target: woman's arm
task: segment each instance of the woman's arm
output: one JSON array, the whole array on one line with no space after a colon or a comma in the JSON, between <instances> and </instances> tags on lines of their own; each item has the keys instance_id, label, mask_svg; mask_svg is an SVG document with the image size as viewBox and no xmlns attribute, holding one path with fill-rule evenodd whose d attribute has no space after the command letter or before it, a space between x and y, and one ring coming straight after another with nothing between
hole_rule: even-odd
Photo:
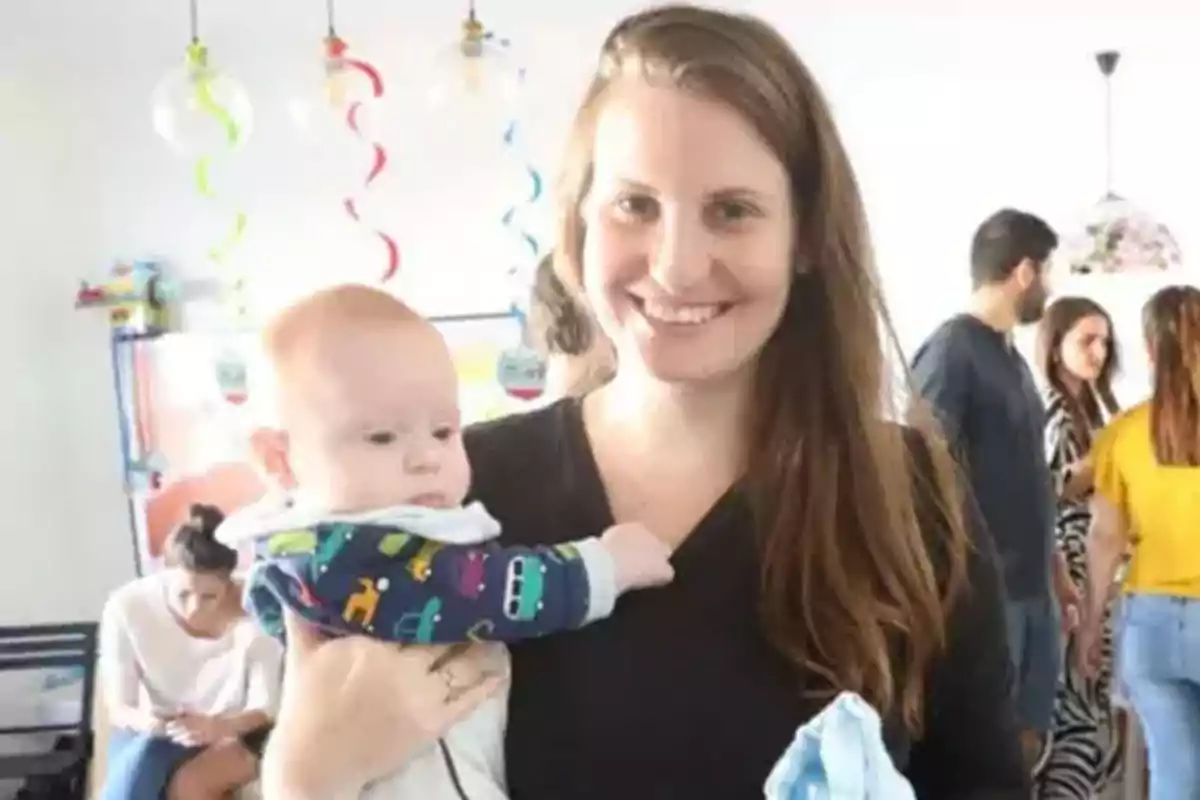
<instances>
[{"instance_id":1,"label":"woman's arm","mask_svg":"<svg viewBox=\"0 0 1200 800\"><path fill-rule=\"evenodd\" d=\"M248 645L247 656L247 684L245 706L242 712L226 716L225 721L234 731L237 736L270 724L278 713L282 683L283 651L278 642L255 629Z\"/></svg>"},{"instance_id":2,"label":"woman's arm","mask_svg":"<svg viewBox=\"0 0 1200 800\"><path fill-rule=\"evenodd\" d=\"M1044 431L1044 438L1047 461L1052 475L1057 496L1061 499L1072 501L1085 497L1092 487L1093 472L1090 457L1077 458L1073 452L1071 436L1072 432L1071 417L1061 405L1057 405L1047 415Z\"/></svg>"},{"instance_id":3,"label":"woman's arm","mask_svg":"<svg viewBox=\"0 0 1200 800\"><path fill-rule=\"evenodd\" d=\"M98 669L105 706L111 726L139 733L153 734L163 732L164 718L139 707L141 690L141 676L126 619L117 594L106 603L102 616L99 635Z\"/></svg>"},{"instance_id":4,"label":"woman's arm","mask_svg":"<svg viewBox=\"0 0 1200 800\"><path fill-rule=\"evenodd\" d=\"M1007 643L1003 587L1000 580L995 550L976 514L968 514L974 544L968 560L969 589L959 600L949 622L947 651L931 670L926 698L925 731L913 747L908 775L920 800L1027 800L1031 791L1020 747L1019 729L1012 701L1014 676Z\"/></svg>"},{"instance_id":5,"label":"woman's arm","mask_svg":"<svg viewBox=\"0 0 1200 800\"><path fill-rule=\"evenodd\" d=\"M1127 488L1120 457L1122 433L1126 428L1123 417L1112 423L1097 436L1091 455L1095 466L1095 493L1091 502L1092 519L1087 546L1087 582L1084 612L1085 622L1079 656L1086 661L1080 666L1087 667L1099 639L1104 612L1113 591L1116 575L1130 543L1129 516L1127 510Z\"/></svg>"},{"instance_id":6,"label":"woman's arm","mask_svg":"<svg viewBox=\"0 0 1200 800\"><path fill-rule=\"evenodd\" d=\"M1113 592L1117 572L1123 560L1130 542L1128 526L1124 515L1119 507L1104 496L1097 494L1091 501L1092 518L1087 547L1088 580L1085 615L1089 625L1102 619Z\"/></svg>"},{"instance_id":7,"label":"woman's arm","mask_svg":"<svg viewBox=\"0 0 1200 800\"><path fill-rule=\"evenodd\" d=\"M191 745L206 745L229 738L235 738L272 724L278 710L282 671L283 652L278 642L262 633L248 619L234 624L240 625L236 633L245 649L245 695L242 709L212 716L183 713L168 726L168 733L184 743Z\"/></svg>"}]
</instances>

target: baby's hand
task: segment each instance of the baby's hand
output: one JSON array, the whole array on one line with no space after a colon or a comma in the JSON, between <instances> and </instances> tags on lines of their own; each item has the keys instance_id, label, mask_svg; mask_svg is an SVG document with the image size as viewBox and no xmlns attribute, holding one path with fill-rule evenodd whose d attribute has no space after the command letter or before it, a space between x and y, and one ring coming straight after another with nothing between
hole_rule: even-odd
<instances>
[{"instance_id":1,"label":"baby's hand","mask_svg":"<svg viewBox=\"0 0 1200 800\"><path fill-rule=\"evenodd\" d=\"M623 523L612 526L601 535L601 543L613 558L618 592L664 585L674 578L674 570L670 563L671 550L641 523Z\"/></svg>"}]
</instances>

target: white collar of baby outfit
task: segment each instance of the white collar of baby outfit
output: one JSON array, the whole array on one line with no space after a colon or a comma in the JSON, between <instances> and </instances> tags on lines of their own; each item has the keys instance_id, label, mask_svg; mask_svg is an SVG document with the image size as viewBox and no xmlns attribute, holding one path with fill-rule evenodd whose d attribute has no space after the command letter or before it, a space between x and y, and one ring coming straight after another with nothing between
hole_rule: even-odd
<instances>
[{"instance_id":1,"label":"white collar of baby outfit","mask_svg":"<svg viewBox=\"0 0 1200 800\"><path fill-rule=\"evenodd\" d=\"M272 493L260 500L230 515L217 530L218 541L234 547L246 541L285 531L310 527L317 524L349 523L354 524L379 524L398 528L417 536L446 544L461 545L478 544L495 538L500 532L500 525L478 501L456 508L440 509L409 505L400 505L354 513L330 513L306 504L301 496Z\"/></svg>"}]
</instances>

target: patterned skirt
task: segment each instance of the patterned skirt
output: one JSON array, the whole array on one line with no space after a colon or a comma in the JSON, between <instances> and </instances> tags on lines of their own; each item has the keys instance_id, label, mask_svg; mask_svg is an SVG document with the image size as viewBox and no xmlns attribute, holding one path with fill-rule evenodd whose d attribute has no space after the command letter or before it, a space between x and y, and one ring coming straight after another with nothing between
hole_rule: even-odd
<instances>
[{"instance_id":1,"label":"patterned skirt","mask_svg":"<svg viewBox=\"0 0 1200 800\"><path fill-rule=\"evenodd\" d=\"M1113 709L1113 642L1112 608L1106 612L1101 647L1101 665L1093 677L1085 677L1075 667L1075 636L1068 638L1052 724L1048 739L1048 751L1035 776L1035 797L1041 800L1092 800L1119 777L1122 764L1122 733ZM1059 546L1066 557L1072 579L1082 594L1087 586L1086 543L1090 519L1086 516L1060 521L1057 533Z\"/></svg>"}]
</instances>

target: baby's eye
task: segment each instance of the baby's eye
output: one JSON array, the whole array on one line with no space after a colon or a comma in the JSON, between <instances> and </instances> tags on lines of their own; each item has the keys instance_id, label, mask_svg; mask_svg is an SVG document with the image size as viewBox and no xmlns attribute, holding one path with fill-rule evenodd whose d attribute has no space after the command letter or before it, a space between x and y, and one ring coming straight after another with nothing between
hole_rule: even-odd
<instances>
[{"instance_id":1,"label":"baby's eye","mask_svg":"<svg viewBox=\"0 0 1200 800\"><path fill-rule=\"evenodd\" d=\"M378 431L370 433L366 436L366 441L374 445L384 446L393 443L396 438L395 433L388 431Z\"/></svg>"},{"instance_id":2,"label":"baby's eye","mask_svg":"<svg viewBox=\"0 0 1200 800\"><path fill-rule=\"evenodd\" d=\"M434 437L439 441L443 442L450 441L456 435L457 429L451 426L442 426L434 430Z\"/></svg>"}]
</instances>

